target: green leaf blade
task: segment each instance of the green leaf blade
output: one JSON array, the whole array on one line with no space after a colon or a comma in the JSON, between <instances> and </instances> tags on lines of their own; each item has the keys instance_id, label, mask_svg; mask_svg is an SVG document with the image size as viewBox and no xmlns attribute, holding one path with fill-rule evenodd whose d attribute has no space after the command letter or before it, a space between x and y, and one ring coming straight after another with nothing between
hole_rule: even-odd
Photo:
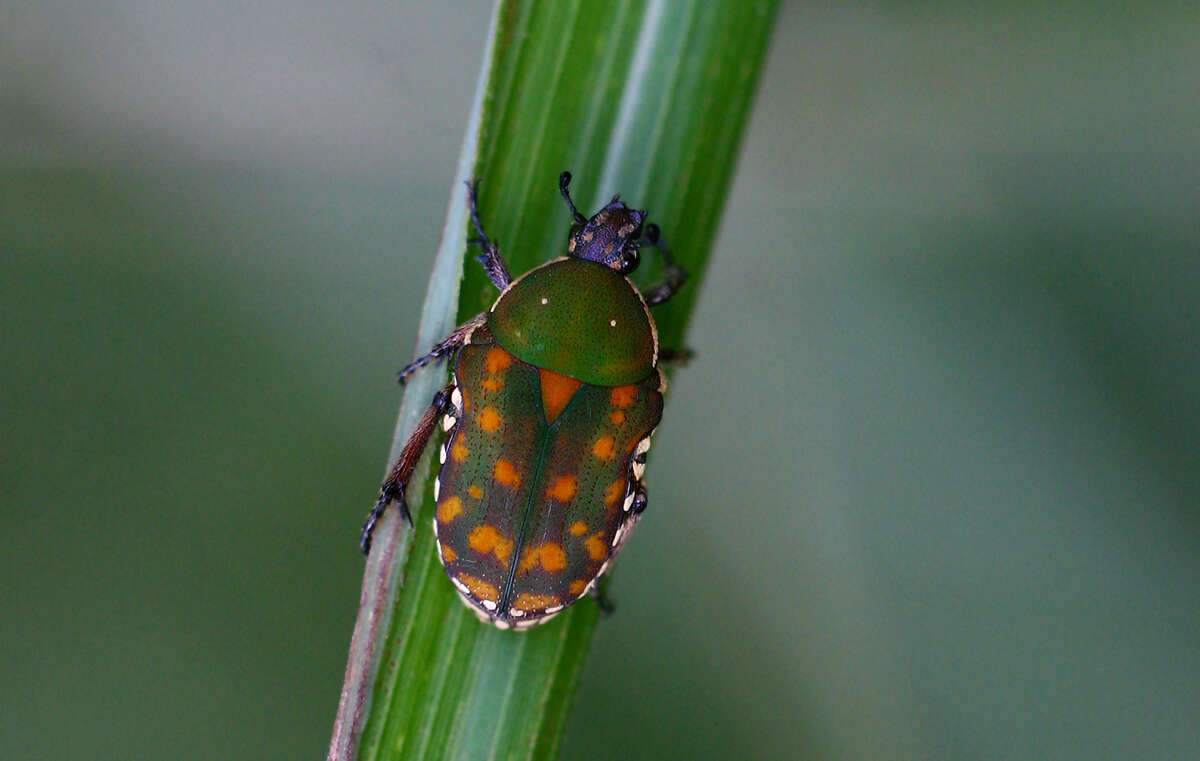
<instances>
[{"instance_id":1,"label":"green leaf blade","mask_svg":"<svg viewBox=\"0 0 1200 761\"><path fill-rule=\"evenodd\" d=\"M692 279L677 298L655 311L663 346L679 346L700 284L776 8L774 0L759 2L627 2L507 0L496 8L485 70L459 168L459 180L480 177L480 213L514 277L564 252L569 216L556 191L558 173L573 171L572 193L585 214L617 192L630 204L647 209ZM595 604L586 600L528 632L501 631L480 622L460 603L439 562L431 533L433 465L428 454L408 492L417 532L400 527L391 510L382 522L365 572L363 605L356 631L329 759L554 759L598 616ZM462 321L489 307L497 294L464 245L468 233L464 192L456 185L424 312L420 338L422 351ZM407 387L392 457L447 372L440 367L423 372ZM653 250L647 250L639 282L656 280L660 268Z\"/></svg>"}]
</instances>

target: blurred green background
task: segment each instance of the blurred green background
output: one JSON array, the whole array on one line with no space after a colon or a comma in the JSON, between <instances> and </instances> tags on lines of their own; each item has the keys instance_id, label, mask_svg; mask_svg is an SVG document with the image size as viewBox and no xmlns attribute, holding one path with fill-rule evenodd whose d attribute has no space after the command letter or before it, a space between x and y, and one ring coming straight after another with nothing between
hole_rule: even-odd
<instances>
[{"instance_id":1,"label":"blurred green background","mask_svg":"<svg viewBox=\"0 0 1200 761\"><path fill-rule=\"evenodd\" d=\"M690 341L699 357L676 377L650 469L651 508L614 575L618 613L601 623L564 746L564 759L1195 759L1200 751L1200 77L1200 16L1191 4L787 4L782 14ZM408 360L486 31L490 3L172 3L62 0L0 8L0 602L0 759L287 759L324 757L362 574L356 534L380 480L400 395L390 374Z\"/></svg>"}]
</instances>

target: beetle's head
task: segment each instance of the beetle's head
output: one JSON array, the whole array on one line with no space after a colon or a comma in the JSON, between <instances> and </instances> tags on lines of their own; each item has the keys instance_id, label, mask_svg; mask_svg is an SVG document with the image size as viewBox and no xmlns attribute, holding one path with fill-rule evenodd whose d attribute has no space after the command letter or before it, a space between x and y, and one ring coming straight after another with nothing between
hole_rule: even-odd
<instances>
[{"instance_id":1,"label":"beetle's head","mask_svg":"<svg viewBox=\"0 0 1200 761\"><path fill-rule=\"evenodd\" d=\"M616 196L604 207L589 219L580 214L570 196L568 186L571 180L571 173L563 171L559 179L559 189L572 215L574 222L570 231L567 253L573 257L597 262L608 266L624 274L631 272L637 267L639 259L639 248L642 244L643 224L647 215L647 211L630 208ZM647 244L654 245L657 233L657 227L651 224L647 229L652 235L647 237Z\"/></svg>"},{"instance_id":2,"label":"beetle's head","mask_svg":"<svg viewBox=\"0 0 1200 761\"><path fill-rule=\"evenodd\" d=\"M568 246L568 255L604 264L626 274L636 268L639 260L639 244L646 211L630 208L615 196L613 200L585 222L578 222L572 226Z\"/></svg>"}]
</instances>

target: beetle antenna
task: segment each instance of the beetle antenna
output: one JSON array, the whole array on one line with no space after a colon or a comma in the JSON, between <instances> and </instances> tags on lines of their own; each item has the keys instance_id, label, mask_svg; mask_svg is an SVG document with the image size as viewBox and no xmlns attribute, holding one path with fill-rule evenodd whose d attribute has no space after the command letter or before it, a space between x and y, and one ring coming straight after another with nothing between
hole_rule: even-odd
<instances>
[{"instance_id":1,"label":"beetle antenna","mask_svg":"<svg viewBox=\"0 0 1200 761\"><path fill-rule=\"evenodd\" d=\"M587 224L587 219L578 210L572 200L569 193L568 187L572 177L570 171L565 171L560 174L559 183L559 189L572 214L574 221L579 224Z\"/></svg>"}]
</instances>

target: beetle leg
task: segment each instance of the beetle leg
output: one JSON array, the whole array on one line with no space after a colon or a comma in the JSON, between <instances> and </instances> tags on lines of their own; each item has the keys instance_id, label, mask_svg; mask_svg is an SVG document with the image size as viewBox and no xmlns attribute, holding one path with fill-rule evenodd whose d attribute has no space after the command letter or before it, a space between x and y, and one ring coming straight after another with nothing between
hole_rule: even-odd
<instances>
[{"instance_id":1,"label":"beetle leg","mask_svg":"<svg viewBox=\"0 0 1200 761\"><path fill-rule=\"evenodd\" d=\"M441 360L465 344L472 331L486 322L486 313L481 313L456 328L446 339L435 345L429 353L415 360L397 373L397 382L403 385L409 376L422 367L436 361Z\"/></svg>"},{"instance_id":2,"label":"beetle leg","mask_svg":"<svg viewBox=\"0 0 1200 761\"><path fill-rule=\"evenodd\" d=\"M634 494L634 498L630 508L631 514L636 516L644 512L648 504L646 487L642 481L638 480L635 487ZM645 464L645 453L640 456L640 462Z\"/></svg>"},{"instance_id":3,"label":"beetle leg","mask_svg":"<svg viewBox=\"0 0 1200 761\"><path fill-rule=\"evenodd\" d=\"M404 520L412 526L412 519L405 501L405 492L413 472L437 425L439 416L453 406L452 397L454 384L448 384L436 393L431 404L423 414L382 486L376 503L368 515L361 532L360 545L364 554L369 553L372 533L379 518L391 502L395 502Z\"/></svg>"},{"instance_id":4,"label":"beetle leg","mask_svg":"<svg viewBox=\"0 0 1200 761\"><path fill-rule=\"evenodd\" d=\"M477 204L477 189L480 181L476 179L466 183L468 189L471 219L478 236L467 241L479 245L483 250L483 254L476 258L483 266L490 280L495 284L498 289L502 290L510 283L511 278L497 244L488 237L483 229L478 213Z\"/></svg>"},{"instance_id":5,"label":"beetle leg","mask_svg":"<svg viewBox=\"0 0 1200 761\"><path fill-rule=\"evenodd\" d=\"M601 612L607 615L611 615L615 610L615 604L607 594L606 586L602 590L601 583L593 584L588 593L596 602Z\"/></svg>"},{"instance_id":6,"label":"beetle leg","mask_svg":"<svg viewBox=\"0 0 1200 761\"><path fill-rule=\"evenodd\" d=\"M665 347L660 347L657 360L659 365L672 365L679 366L686 365L695 356L695 352L691 349L686 347L677 348Z\"/></svg>"},{"instance_id":7,"label":"beetle leg","mask_svg":"<svg viewBox=\"0 0 1200 761\"><path fill-rule=\"evenodd\" d=\"M648 306L654 306L665 302L671 298L687 280L689 273L684 269L675 265L669 265L665 272L665 278L663 282L647 288L642 294Z\"/></svg>"},{"instance_id":8,"label":"beetle leg","mask_svg":"<svg viewBox=\"0 0 1200 761\"><path fill-rule=\"evenodd\" d=\"M642 294L648 306L653 306L669 300L687 280L689 272L675 263L665 242L662 238L660 228L655 224L651 223L646 226L644 233L644 240L638 244L658 247L664 262L664 281L648 288Z\"/></svg>"}]
</instances>

